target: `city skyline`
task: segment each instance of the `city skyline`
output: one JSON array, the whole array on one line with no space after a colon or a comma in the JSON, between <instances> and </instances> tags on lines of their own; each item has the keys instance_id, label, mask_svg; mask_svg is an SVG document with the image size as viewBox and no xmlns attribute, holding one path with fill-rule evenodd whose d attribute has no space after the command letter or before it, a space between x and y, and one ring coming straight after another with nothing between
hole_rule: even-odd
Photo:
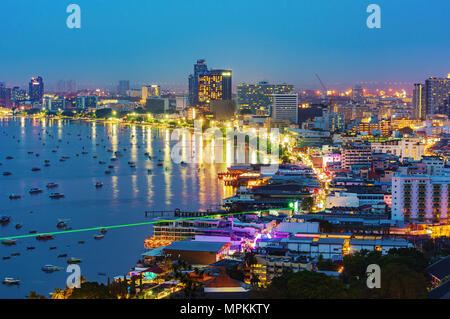
<instances>
[{"instance_id":1,"label":"city skyline","mask_svg":"<svg viewBox=\"0 0 450 319\"><path fill-rule=\"evenodd\" d=\"M378 0L382 12L382 29L368 29L365 23L367 3L347 1L332 3L322 1L312 4L295 3L291 1L282 1L275 7L266 1L239 3L233 0L226 3L197 1L189 4L174 0L171 5L152 3L115 3L110 5L85 0L77 1L81 8L82 29L68 29L65 24L67 4L44 1L37 3L26 1L18 3L10 0L4 2L0 17L4 24L3 40L0 45L1 79L9 86L25 86L31 76L38 74L48 81L48 88L54 88L59 80L75 80L80 87L115 87L119 80L128 79L131 84L157 83L170 88L187 89L186 75L191 73L195 60L203 58L212 66L233 70L233 83L254 83L264 80L274 83L289 83L298 88L321 88L314 74L318 72L329 87L350 87L357 83L371 82L383 85L387 82L402 82L401 86L412 90L412 85L430 76L445 76L450 68L446 54L450 46L441 34L447 34L450 28L445 22L445 15L449 8L448 1L435 1L432 5L411 0L408 6Z\"/></svg>"}]
</instances>

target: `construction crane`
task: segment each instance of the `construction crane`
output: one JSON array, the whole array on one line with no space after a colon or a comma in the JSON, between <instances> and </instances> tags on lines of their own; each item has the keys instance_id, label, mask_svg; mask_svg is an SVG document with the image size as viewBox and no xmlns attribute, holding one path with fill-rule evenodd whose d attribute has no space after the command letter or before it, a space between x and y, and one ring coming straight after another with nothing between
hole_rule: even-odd
<instances>
[{"instance_id":1,"label":"construction crane","mask_svg":"<svg viewBox=\"0 0 450 319\"><path fill-rule=\"evenodd\" d=\"M327 95L327 91L328 91L318 74L316 73L315 75L319 81L321 85L324 90L325 94L325 96ZM331 93L329 98L327 108L328 106L329 111L331 111L332 103L332 99L333 97Z\"/></svg>"}]
</instances>

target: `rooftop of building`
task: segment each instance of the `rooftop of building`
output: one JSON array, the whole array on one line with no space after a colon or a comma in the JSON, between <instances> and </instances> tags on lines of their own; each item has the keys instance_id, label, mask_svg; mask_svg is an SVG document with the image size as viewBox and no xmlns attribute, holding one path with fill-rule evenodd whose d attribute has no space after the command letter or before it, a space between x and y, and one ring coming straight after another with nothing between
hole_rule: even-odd
<instances>
[{"instance_id":1,"label":"rooftop of building","mask_svg":"<svg viewBox=\"0 0 450 319\"><path fill-rule=\"evenodd\" d=\"M220 242L195 241L195 240L185 240L181 241L175 241L170 244L163 249L166 250L178 250L182 251L213 252L217 253L223 249L225 245L228 245L228 243Z\"/></svg>"}]
</instances>

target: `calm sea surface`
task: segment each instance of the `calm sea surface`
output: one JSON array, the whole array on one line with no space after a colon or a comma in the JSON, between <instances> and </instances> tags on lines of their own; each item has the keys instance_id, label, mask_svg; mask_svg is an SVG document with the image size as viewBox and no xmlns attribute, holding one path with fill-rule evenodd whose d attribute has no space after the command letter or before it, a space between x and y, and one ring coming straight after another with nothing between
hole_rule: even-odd
<instances>
[{"instance_id":1,"label":"calm sea surface","mask_svg":"<svg viewBox=\"0 0 450 319\"><path fill-rule=\"evenodd\" d=\"M56 225L60 220L67 221L68 225L74 229L144 222L151 221L143 215L146 210L205 210L219 203L224 196L230 196L231 190L222 186L217 180L217 173L226 169L224 165L203 164L199 171L199 164L179 165L171 161L171 151L170 130L117 124L105 124L81 121L15 118L0 118L0 215L12 216L9 225L0 226L0 237L23 235L34 229L39 233L59 231ZM106 282L106 278L126 274L136 262L143 251L143 240L152 233L150 225L110 229L103 239L97 241L93 238L99 231L93 231L55 235L55 239L45 242L30 238L18 239L15 246L0 245L0 281L5 277L13 277L22 280L19 286L0 285L0 298L24 298L32 290L47 296L55 288L65 288L67 259L74 256L83 260L80 265L82 273L90 281ZM60 271L48 274L40 269L47 264L63 267ZM52 192L65 193L65 198L51 200L48 195ZM45 192L32 196L27 192L33 187L39 187ZM109 161L114 154L109 150L121 152L123 156L116 161ZM45 186L50 182L58 183L60 187L48 191ZM9 200L10 193L22 195L21 199ZM103 182L103 187L98 189L94 186L96 182ZM44 160L50 160L50 167L44 167ZM16 223L24 224L21 229L15 230ZM6 260L2 260L13 253L21 253ZM41 171L31 172L32 167L40 167ZM68 254L67 258L57 258L58 254ZM137 163L135 168L130 168L129 161ZM62 156L71 157L63 162L59 161ZM11 176L2 176L5 171L12 172ZM164 167L156 166L160 161L164 163ZM110 176L105 174L105 170L111 170ZM108 165L115 165L113 169L108 169ZM33 245L35 250L26 250ZM145 153L153 157L149 160ZM107 162L103 166L99 161Z\"/></svg>"}]
</instances>

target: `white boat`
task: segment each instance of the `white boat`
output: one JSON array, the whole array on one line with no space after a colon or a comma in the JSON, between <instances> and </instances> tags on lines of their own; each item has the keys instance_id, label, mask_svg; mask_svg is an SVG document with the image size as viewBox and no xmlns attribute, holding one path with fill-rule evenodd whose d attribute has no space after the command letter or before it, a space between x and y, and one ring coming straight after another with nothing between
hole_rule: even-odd
<instances>
[{"instance_id":1,"label":"white boat","mask_svg":"<svg viewBox=\"0 0 450 319\"><path fill-rule=\"evenodd\" d=\"M5 277L3 280L3 284L8 285L18 285L20 284L20 280L8 277Z\"/></svg>"},{"instance_id":2,"label":"white boat","mask_svg":"<svg viewBox=\"0 0 450 319\"><path fill-rule=\"evenodd\" d=\"M59 267L52 265L46 265L42 267L42 271L50 273L52 272L59 271L60 269Z\"/></svg>"}]
</instances>

